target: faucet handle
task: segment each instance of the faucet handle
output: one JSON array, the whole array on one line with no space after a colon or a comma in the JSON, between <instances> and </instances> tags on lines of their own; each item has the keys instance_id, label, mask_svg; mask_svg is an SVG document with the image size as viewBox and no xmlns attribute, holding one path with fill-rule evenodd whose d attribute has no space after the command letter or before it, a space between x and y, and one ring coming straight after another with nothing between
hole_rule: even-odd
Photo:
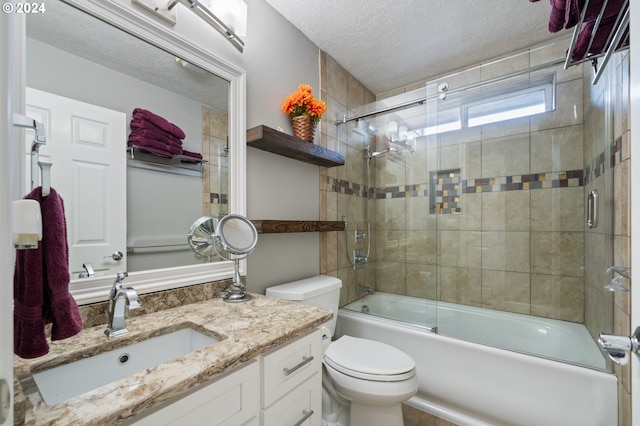
<instances>
[{"instance_id":1,"label":"faucet handle","mask_svg":"<svg viewBox=\"0 0 640 426\"><path fill-rule=\"evenodd\" d=\"M122 284L122 282L124 279L124 278L128 277L128 272L122 271L124 272L119 272L116 274L116 278L115 283L118 284Z\"/></svg>"}]
</instances>

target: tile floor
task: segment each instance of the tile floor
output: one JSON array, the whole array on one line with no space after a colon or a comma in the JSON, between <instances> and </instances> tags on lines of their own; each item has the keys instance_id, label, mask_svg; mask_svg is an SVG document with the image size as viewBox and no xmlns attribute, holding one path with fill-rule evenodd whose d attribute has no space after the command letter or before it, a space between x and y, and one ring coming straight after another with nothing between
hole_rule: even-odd
<instances>
[{"instance_id":1,"label":"tile floor","mask_svg":"<svg viewBox=\"0 0 640 426\"><path fill-rule=\"evenodd\" d=\"M453 423L444 420L427 413L421 411L403 404L402 409L403 409L404 425L407 426L458 426Z\"/></svg>"}]
</instances>

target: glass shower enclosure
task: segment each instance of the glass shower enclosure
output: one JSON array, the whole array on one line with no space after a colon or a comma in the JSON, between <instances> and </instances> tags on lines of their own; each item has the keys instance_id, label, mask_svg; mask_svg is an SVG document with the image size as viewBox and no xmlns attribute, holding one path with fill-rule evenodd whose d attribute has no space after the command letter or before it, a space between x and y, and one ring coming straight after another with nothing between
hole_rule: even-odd
<instances>
[{"instance_id":1,"label":"glass shower enclosure","mask_svg":"<svg viewBox=\"0 0 640 426\"><path fill-rule=\"evenodd\" d=\"M339 249L341 266L349 268L346 308L413 323L440 334L601 369L606 365L594 341L599 331L611 330L611 294L601 289L607 264L611 264L609 188L611 184L610 172L603 161L610 155L610 145L586 133L591 127L582 109L584 95L581 73L563 71L556 63L470 84L456 84L456 79L428 82L425 87L387 98L338 115L336 123L339 141L347 147L348 172L339 180L346 196L338 197L338 209L347 227ZM538 343L525 342L527 331L515 331L516 336L502 336L503 323L526 319L532 334L552 334L556 329L576 333L592 353L589 361L578 360L535 347ZM587 215L595 209L600 221L596 227L586 226ZM393 296L378 304L369 295L374 292ZM599 205L589 204L592 190L598 191ZM412 301L412 313L396 296ZM483 318L493 318L481 328ZM466 335L459 329L476 330Z\"/></svg>"}]
</instances>

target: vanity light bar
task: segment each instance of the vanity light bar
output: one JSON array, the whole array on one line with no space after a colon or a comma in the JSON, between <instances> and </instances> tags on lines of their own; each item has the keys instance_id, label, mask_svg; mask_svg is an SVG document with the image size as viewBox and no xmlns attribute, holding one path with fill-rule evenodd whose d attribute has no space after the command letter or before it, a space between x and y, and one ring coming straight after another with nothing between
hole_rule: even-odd
<instances>
[{"instance_id":1,"label":"vanity light bar","mask_svg":"<svg viewBox=\"0 0 640 426\"><path fill-rule=\"evenodd\" d=\"M235 33L233 29L226 24L219 18L208 8L199 1L197 0L170 0L166 9L171 10L176 4L180 3L188 7L196 14L226 38L238 51L243 52L244 44L243 40Z\"/></svg>"},{"instance_id":2,"label":"vanity light bar","mask_svg":"<svg viewBox=\"0 0 640 426\"><path fill-rule=\"evenodd\" d=\"M176 25L176 13L173 9L179 2L187 7L221 34L239 51L243 53L244 42L229 25L225 24L223 20L219 18L205 5L197 0L168 0L168 2L161 0L130 0L135 4L152 13L172 25ZM157 4L162 2L163 6Z\"/></svg>"}]
</instances>

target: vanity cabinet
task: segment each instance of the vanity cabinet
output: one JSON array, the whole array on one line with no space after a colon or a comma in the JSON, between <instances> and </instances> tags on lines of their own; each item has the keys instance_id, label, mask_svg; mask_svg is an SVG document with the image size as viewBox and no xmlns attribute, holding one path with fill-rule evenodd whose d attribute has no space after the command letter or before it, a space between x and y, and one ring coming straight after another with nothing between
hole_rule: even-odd
<instances>
[{"instance_id":1,"label":"vanity cabinet","mask_svg":"<svg viewBox=\"0 0 640 426\"><path fill-rule=\"evenodd\" d=\"M254 359L224 375L202 385L187 394L165 404L128 424L139 426L178 425L182 426L189 425L295 426L321 426L322 363L321 333L318 329L307 334Z\"/></svg>"},{"instance_id":2,"label":"vanity cabinet","mask_svg":"<svg viewBox=\"0 0 640 426\"><path fill-rule=\"evenodd\" d=\"M262 426L291 425L321 425L322 362L321 331L317 330L311 333L269 353L261 357L262 381Z\"/></svg>"}]
</instances>

